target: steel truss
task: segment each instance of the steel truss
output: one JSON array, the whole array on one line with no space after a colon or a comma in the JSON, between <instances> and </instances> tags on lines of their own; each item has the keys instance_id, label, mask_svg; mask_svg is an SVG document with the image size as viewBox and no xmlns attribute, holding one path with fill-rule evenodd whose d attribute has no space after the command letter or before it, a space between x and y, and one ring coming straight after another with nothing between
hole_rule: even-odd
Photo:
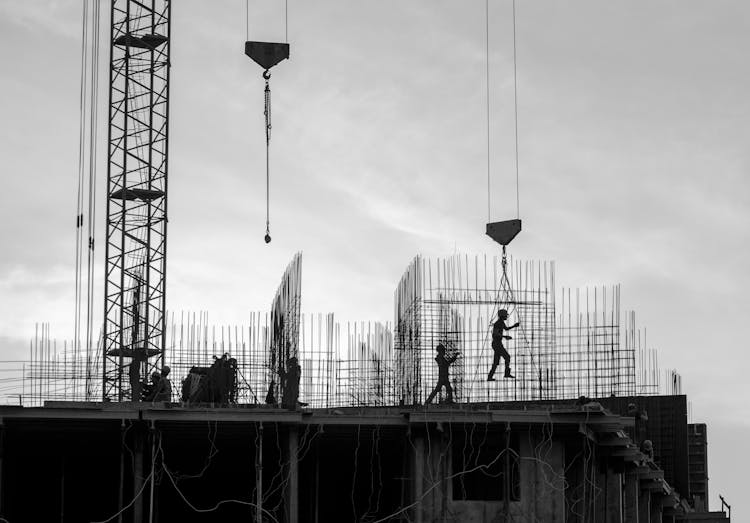
<instances>
[{"instance_id":1,"label":"steel truss","mask_svg":"<svg viewBox=\"0 0 750 523\"><path fill-rule=\"evenodd\" d=\"M164 360L167 209L168 122L170 6L169 0L111 0L109 146L105 290L103 344L103 401L140 400L139 386Z\"/></svg>"}]
</instances>

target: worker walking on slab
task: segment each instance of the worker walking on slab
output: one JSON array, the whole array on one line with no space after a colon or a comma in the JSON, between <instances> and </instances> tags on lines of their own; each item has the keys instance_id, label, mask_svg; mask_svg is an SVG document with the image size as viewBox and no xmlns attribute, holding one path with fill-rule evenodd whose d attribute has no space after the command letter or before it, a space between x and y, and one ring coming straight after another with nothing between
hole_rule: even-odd
<instances>
[{"instance_id":1,"label":"worker walking on slab","mask_svg":"<svg viewBox=\"0 0 750 523\"><path fill-rule=\"evenodd\" d=\"M492 339L492 347L494 354L492 365L488 375L487 381L495 381L494 374L499 363L501 356L504 360L505 368L504 378L516 378L511 374L510 359L510 355L503 345L503 339L512 339L512 337L502 333L516 328L520 325L518 321L513 326L507 326L505 322L508 318L508 312L505 308L498 311L498 320L493 324Z\"/></svg>"},{"instance_id":2,"label":"worker walking on slab","mask_svg":"<svg viewBox=\"0 0 750 523\"><path fill-rule=\"evenodd\" d=\"M446 348L442 343L437 345L436 349L437 353L435 360L438 366L439 374L437 384L435 388L425 401L425 405L429 404L444 386L446 390L446 403L453 403L453 392L449 378L449 366L457 359L458 354L451 355L446 357Z\"/></svg>"}]
</instances>

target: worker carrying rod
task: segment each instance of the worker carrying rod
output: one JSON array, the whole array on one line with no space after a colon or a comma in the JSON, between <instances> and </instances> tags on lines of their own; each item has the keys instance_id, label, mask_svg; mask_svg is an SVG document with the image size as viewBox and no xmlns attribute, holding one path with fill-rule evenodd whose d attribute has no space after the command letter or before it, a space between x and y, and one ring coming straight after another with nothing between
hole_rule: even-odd
<instances>
[{"instance_id":1,"label":"worker carrying rod","mask_svg":"<svg viewBox=\"0 0 750 523\"><path fill-rule=\"evenodd\" d=\"M425 401L425 405L430 404L434 398L444 386L446 391L446 403L453 404L453 391L449 377L449 366L459 357L458 353L446 355L446 347L441 342L436 348L437 356L434 358L438 366L438 372L439 372L437 385Z\"/></svg>"},{"instance_id":2,"label":"worker carrying rod","mask_svg":"<svg viewBox=\"0 0 750 523\"><path fill-rule=\"evenodd\" d=\"M264 98L265 133L266 137L266 233L264 238L266 243L270 243L271 239L270 232L270 145L271 119L271 94L269 82L271 77L270 69L283 60L289 58L289 43L275 43L247 41L245 44L245 54L262 67L264 71L262 75L265 81Z\"/></svg>"}]
</instances>

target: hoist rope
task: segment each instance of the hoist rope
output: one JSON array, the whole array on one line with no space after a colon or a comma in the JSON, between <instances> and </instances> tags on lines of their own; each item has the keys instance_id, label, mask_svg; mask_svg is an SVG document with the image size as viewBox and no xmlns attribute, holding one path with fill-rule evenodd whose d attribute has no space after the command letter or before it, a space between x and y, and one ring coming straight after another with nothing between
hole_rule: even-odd
<instances>
[{"instance_id":1,"label":"hoist rope","mask_svg":"<svg viewBox=\"0 0 750 523\"><path fill-rule=\"evenodd\" d=\"M79 141L76 225L75 280L75 307L73 357L77 358L81 353L83 337L88 359L92 343L94 287L94 256L95 242L97 149L100 40L100 3L95 1L90 5L90 0L83 0L82 5L81 36L81 60L79 114ZM85 287L83 275L84 267L83 248L87 249ZM84 242L84 224L86 228L86 239ZM88 381L90 368L86 367ZM85 321L83 309L85 298ZM84 202L86 202L86 211L84 214Z\"/></svg>"},{"instance_id":2,"label":"hoist rope","mask_svg":"<svg viewBox=\"0 0 750 523\"><path fill-rule=\"evenodd\" d=\"M518 98L517 94L518 90L517 75L517 59L516 24L516 4L515 0L512 0L513 14L512 12L513 28L513 47L514 101L514 113L515 135L515 156L517 211L517 218L520 219L519 163L518 142Z\"/></svg>"},{"instance_id":3,"label":"hoist rope","mask_svg":"<svg viewBox=\"0 0 750 523\"><path fill-rule=\"evenodd\" d=\"M518 103L517 58L516 15L516 1L512 0L513 46L513 68L514 90L514 163L516 179L516 216L520 220L520 195L519 172ZM489 46L489 0L485 0L485 56L486 68L485 72L486 76L486 123L487 145L487 195L488 221L491 221L491 147L490 124L490 76L489 71L490 67Z\"/></svg>"},{"instance_id":4,"label":"hoist rope","mask_svg":"<svg viewBox=\"0 0 750 523\"><path fill-rule=\"evenodd\" d=\"M98 117L98 109L100 38L100 22L101 2L94 2L93 12L92 50L90 68L91 80L89 140L90 153L89 162L88 235L87 280L86 344L87 350L91 349L93 322L94 280L94 263L96 216L96 182L98 149L97 145Z\"/></svg>"},{"instance_id":5,"label":"hoist rope","mask_svg":"<svg viewBox=\"0 0 750 523\"><path fill-rule=\"evenodd\" d=\"M491 191L490 187L491 169L491 157L490 126L490 88L489 65L489 0L485 0L485 10L486 28L485 26L486 52L486 114L487 136L487 198L488 222L491 222Z\"/></svg>"},{"instance_id":6,"label":"hoist rope","mask_svg":"<svg viewBox=\"0 0 750 523\"><path fill-rule=\"evenodd\" d=\"M75 279L74 334L74 354L80 344L82 275L83 197L85 162L86 127L87 87L86 78L88 21L88 0L83 0L81 28L81 60L79 114L79 143L77 200L76 217Z\"/></svg>"}]
</instances>

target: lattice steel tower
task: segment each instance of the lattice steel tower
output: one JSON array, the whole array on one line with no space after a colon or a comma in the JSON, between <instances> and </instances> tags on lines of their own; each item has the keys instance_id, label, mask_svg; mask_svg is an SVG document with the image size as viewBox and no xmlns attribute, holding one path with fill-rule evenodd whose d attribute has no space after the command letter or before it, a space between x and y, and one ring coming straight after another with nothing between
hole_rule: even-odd
<instances>
[{"instance_id":1,"label":"lattice steel tower","mask_svg":"<svg viewBox=\"0 0 750 523\"><path fill-rule=\"evenodd\" d=\"M141 383L159 366L164 357L167 208L167 179L170 8L170 0L112 0L111 12L109 124L109 147L103 348L103 401L140 400Z\"/></svg>"}]
</instances>

